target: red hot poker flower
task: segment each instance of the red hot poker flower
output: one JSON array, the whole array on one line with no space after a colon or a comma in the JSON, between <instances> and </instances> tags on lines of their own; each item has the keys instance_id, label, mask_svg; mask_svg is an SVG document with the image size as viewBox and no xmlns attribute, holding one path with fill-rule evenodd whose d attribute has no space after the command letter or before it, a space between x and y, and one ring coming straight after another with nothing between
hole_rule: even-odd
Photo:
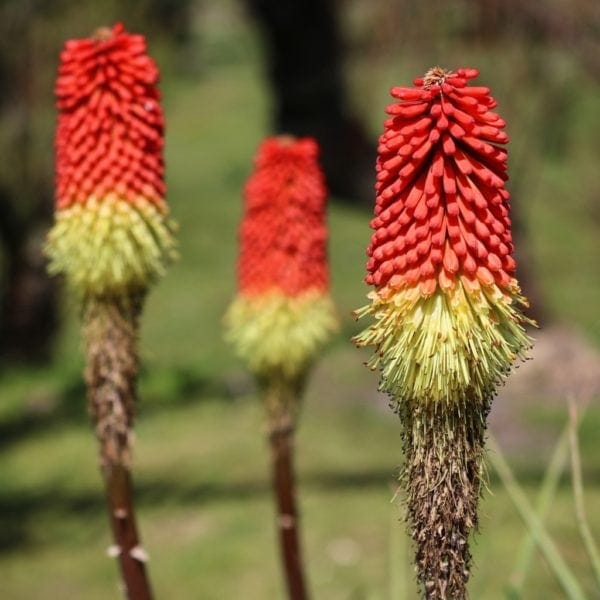
<instances>
[{"instance_id":1,"label":"red hot poker flower","mask_svg":"<svg viewBox=\"0 0 600 600\"><path fill-rule=\"evenodd\" d=\"M137 392L139 318L148 286L164 269L173 252L174 243L164 200L163 132L164 122L157 89L158 69L147 53L143 36L126 33L119 23L112 29L100 28L92 38L67 41L63 50L56 87L58 118L56 137L56 221L48 236L47 251L51 260L49 270L53 273L64 273L81 298L86 348L86 380L90 410L100 445L100 460L105 481L115 542L127 598L152 598L144 564L144 553L136 530L130 475L134 417Z\"/></svg>"},{"instance_id":2,"label":"red hot poker flower","mask_svg":"<svg viewBox=\"0 0 600 600\"><path fill-rule=\"evenodd\" d=\"M166 218L163 149L164 120L157 85L159 73L155 63L146 53L145 37L127 33L120 23L111 29L101 28L90 38L67 41L63 50L55 89L59 114L56 135L56 223L49 235L47 251L51 259L50 268L51 273L65 273L71 284L85 295L118 294L144 290L164 269L165 264L174 256L174 242L170 225Z\"/></svg>"},{"instance_id":3,"label":"red hot poker flower","mask_svg":"<svg viewBox=\"0 0 600 600\"><path fill-rule=\"evenodd\" d=\"M383 369L383 388L399 398L411 397L426 402L462 402L466 395L487 399L529 341L521 325L526 321L516 306L523 302L515 276L509 212L509 194L504 185L507 178L504 121L492 110L496 105L487 88L467 85L479 73L474 69L459 69L453 72L436 67L415 81L415 88L392 87L391 94L399 100L386 109L390 117L385 122L378 149L375 217L370 224L375 231L369 244L366 282L374 286L373 303L357 314L373 314L377 322L355 338L358 344L379 347L369 364Z\"/></svg>"},{"instance_id":4,"label":"red hot poker flower","mask_svg":"<svg viewBox=\"0 0 600 600\"><path fill-rule=\"evenodd\" d=\"M284 136L267 138L258 149L254 171L246 184L244 213L240 231L240 252L238 264L238 294L230 306L225 317L226 334L255 377L262 393L268 418L268 437L272 451L273 483L277 495L279 538L290 598L306 598L306 594L298 535L292 460L296 420L307 375L318 348L336 326L333 306L328 294L327 234L325 220L326 191L323 174L318 164L318 145L313 139Z\"/></svg>"},{"instance_id":5,"label":"red hot poker flower","mask_svg":"<svg viewBox=\"0 0 600 600\"><path fill-rule=\"evenodd\" d=\"M358 345L375 347L368 366L381 369L381 389L389 393L400 415L403 428L405 464L402 478L406 492L408 520L415 545L417 575L427 600L465 597L471 559L468 536L477 524L477 503L481 491L486 419L495 389L531 344L523 325L528 322L518 306L525 304L516 281L509 213L509 195L504 186L507 176L505 122L491 110L497 105L488 88L468 85L479 73L474 69L459 69L453 72L436 67L414 82L415 88L393 87L392 94L398 101L387 108L388 115L378 149L375 216L370 225L375 230L368 248L367 283L375 287L369 295L372 303L356 312L359 317L370 315L374 321L354 339Z\"/></svg>"},{"instance_id":6,"label":"red hot poker flower","mask_svg":"<svg viewBox=\"0 0 600 600\"><path fill-rule=\"evenodd\" d=\"M246 185L244 214L240 232L240 252L238 266L239 293L225 316L228 336L254 373L263 376L278 372L292 378L303 374L319 346L336 325L333 306L328 294L329 283L325 213L326 191L323 174L318 164L318 145L313 139L282 136L265 139L258 150L254 171Z\"/></svg>"}]
</instances>

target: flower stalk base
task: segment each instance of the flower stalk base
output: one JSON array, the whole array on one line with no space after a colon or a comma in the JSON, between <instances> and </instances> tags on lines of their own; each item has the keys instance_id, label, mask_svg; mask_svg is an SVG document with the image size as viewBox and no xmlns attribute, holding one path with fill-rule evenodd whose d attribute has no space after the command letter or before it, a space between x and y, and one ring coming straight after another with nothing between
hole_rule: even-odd
<instances>
[{"instance_id":1,"label":"flower stalk base","mask_svg":"<svg viewBox=\"0 0 600 600\"><path fill-rule=\"evenodd\" d=\"M140 544L133 504L133 489L130 470L131 460L132 431L136 396L138 361L136 349L140 315L143 299L142 294L126 297L93 297L85 300L83 317L86 346L86 363L85 378L88 389L89 408L94 424L99 444L100 464L106 488L107 501L114 542L110 554L118 558L127 598L131 600L151 600L152 594L145 566L147 555Z\"/></svg>"},{"instance_id":2,"label":"flower stalk base","mask_svg":"<svg viewBox=\"0 0 600 600\"><path fill-rule=\"evenodd\" d=\"M466 410L464 406L441 405L430 407L407 403L401 407L400 412L404 425L403 432L405 463L402 479L406 495L408 528L415 546L415 562L418 580L426 600L462 600L467 597L466 588L470 573L471 555L469 548L469 536L478 524L477 507L484 479L484 453L486 418L489 407L489 402Z\"/></svg>"},{"instance_id":3,"label":"flower stalk base","mask_svg":"<svg viewBox=\"0 0 600 600\"><path fill-rule=\"evenodd\" d=\"M137 339L142 301L142 297L131 296L127 297L89 298L84 305L84 336L86 344L86 362L85 379L88 389L89 410L93 420L100 445L100 462L103 469L112 464L119 464L129 468L131 461L131 447L138 367L137 348Z\"/></svg>"}]
</instances>

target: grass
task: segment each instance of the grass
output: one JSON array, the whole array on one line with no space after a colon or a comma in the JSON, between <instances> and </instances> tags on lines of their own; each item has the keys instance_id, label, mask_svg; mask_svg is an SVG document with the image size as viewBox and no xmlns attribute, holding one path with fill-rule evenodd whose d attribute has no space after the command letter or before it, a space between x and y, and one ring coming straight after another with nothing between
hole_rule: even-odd
<instances>
[{"instance_id":1,"label":"grass","mask_svg":"<svg viewBox=\"0 0 600 600\"><path fill-rule=\"evenodd\" d=\"M251 383L221 338L221 317L234 292L236 228L240 213L240 189L251 168L251 156L267 128L268 103L254 41L236 20L228 23L240 44L233 49L223 33L207 32L202 42L206 58L197 75L164 81L164 96L168 122L167 151L169 198L180 227L181 259L150 295L144 317L141 344L143 365L134 470L143 540L151 557L150 571L159 599L283 598L275 544L262 413ZM374 600L390 598L390 586L416 597L401 526L389 527L399 514L392 500L394 473L402 459L398 423L376 392L376 377L361 366L365 357L347 342L358 327L349 312L365 302L364 251L369 235L367 212L335 202L330 209L332 283L342 322L342 333L331 343L309 386L298 442L298 464L308 572L315 599ZM118 599L116 567L104 554L110 543L92 434L86 416L75 306L65 301L65 325L53 367L41 370L13 370L1 372L0 439L0 570L3 597L12 600L47 598ZM536 173L518 163L519 198L527 198L526 218L531 237L534 262L553 314L584 329L593 341L600 342L600 283L592 277L598 260L597 223L588 215L596 165L589 157L595 147L590 126L599 106L588 81L580 84L587 92L570 118L567 155L545 156L535 141L514 131L517 157L530 157ZM504 489L493 477L481 508L482 534L474 541L475 569L471 587L472 598L501 599L524 529ZM576 529L568 480L559 489L549 521L550 532L590 595L594 583ZM600 531L600 513L590 510L600 502L597 426L600 410L591 407L580 431L588 510L593 530ZM529 454L516 458L517 476L531 499L535 496L547 457L534 446ZM525 596L528 600L562 598L561 592L540 558L531 570ZM538 402L524 412L532 431L556 434L565 418L563 409L541 408ZM510 99L509 110L517 112L525 96ZM373 110L382 118L380 105Z\"/></svg>"},{"instance_id":2,"label":"grass","mask_svg":"<svg viewBox=\"0 0 600 600\"><path fill-rule=\"evenodd\" d=\"M265 445L261 435L263 413L252 394L234 398L207 394L173 396L169 405L155 401L149 392L137 427L136 482L144 542L151 555L151 570L158 597L183 599L204 598L276 598L282 595L275 547ZM393 466L400 461L397 423L383 411L351 397L343 407L321 397L315 384L309 390L299 436L299 472L302 485L301 499L310 578L316 598L387 598L390 573L389 536L399 534L389 527L396 510L391 503ZM47 423L3 449L1 513L10 516L2 530L0 567L6 598L117 598L114 564L104 554L111 541L106 526L92 437L83 418L51 427L50 416ZM482 534L475 542L476 567L472 587L473 598L497 598L514 561L514 549L524 531L503 489L492 479L491 489L482 506ZM573 521L569 486L565 483L560 489L550 518L552 532L567 560L591 590L593 584ZM557 586L539 560L530 575L527 598L561 598ZM530 493L538 486L542 464L541 459L520 479ZM598 485L588 485L586 501L591 508L600 501ZM314 382L330 388L336 381L334 376L321 372ZM590 443L594 432L584 432L584 446ZM593 527L598 527L598 514L591 514Z\"/></svg>"}]
</instances>

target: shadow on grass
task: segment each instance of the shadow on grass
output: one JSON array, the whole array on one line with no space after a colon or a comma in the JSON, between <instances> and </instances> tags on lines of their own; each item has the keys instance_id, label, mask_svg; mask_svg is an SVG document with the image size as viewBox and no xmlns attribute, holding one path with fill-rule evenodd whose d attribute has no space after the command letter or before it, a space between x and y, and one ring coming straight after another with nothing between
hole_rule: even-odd
<instances>
[{"instance_id":1,"label":"shadow on grass","mask_svg":"<svg viewBox=\"0 0 600 600\"><path fill-rule=\"evenodd\" d=\"M22 411L7 419L0 420L0 449L4 450L9 446L39 432L69 423L83 420L86 415L82 407L82 399L85 399L85 390L83 383L73 378L65 387L58 402L55 398L50 398L46 405L33 407L24 406Z\"/></svg>"},{"instance_id":2,"label":"shadow on grass","mask_svg":"<svg viewBox=\"0 0 600 600\"><path fill-rule=\"evenodd\" d=\"M103 517L105 508L103 492L99 474L97 491L69 491L53 486L25 492L18 490L0 491L0 552L9 552L29 544L29 531L33 521L50 517L75 519L83 522L93 516ZM201 507L214 503L235 502L271 496L270 484L266 480L252 480L229 482L205 482L185 485L180 478L171 480L162 478L155 480L142 480L135 483L136 506L141 507L181 506L194 505ZM347 472L322 471L306 475L302 480L302 487L334 492L345 489L387 487L390 479L390 472L382 471Z\"/></svg>"},{"instance_id":3,"label":"shadow on grass","mask_svg":"<svg viewBox=\"0 0 600 600\"><path fill-rule=\"evenodd\" d=\"M105 509L103 491L99 473L97 490L71 491L52 486L24 492L17 489L0 491L0 552L10 552L29 543L29 531L34 521L52 518L69 519L84 522L91 517L103 518ZM223 482L187 482L179 478L161 478L159 479L143 479L135 482L136 505L140 508L153 508L173 506L208 506L215 503L237 502L270 497L270 484L266 479ZM393 474L389 468L379 470L357 471L321 470L303 474L300 482L303 489L331 493L347 490L371 488L384 488L387 492L393 488ZM520 483L527 487L538 488L544 475L542 468L519 469L518 476ZM600 485L600 472L595 472L586 480L589 486ZM570 481L564 477L559 488L570 491ZM491 485L497 489L501 484L496 475L491 476Z\"/></svg>"},{"instance_id":4,"label":"shadow on grass","mask_svg":"<svg viewBox=\"0 0 600 600\"><path fill-rule=\"evenodd\" d=\"M22 411L7 419L0 420L0 450L5 450L11 445L22 441L33 435L78 422L85 422L88 418L87 410L86 389L82 377L74 373L65 384L61 392L48 399L44 406L24 406ZM227 380L220 378L203 377L190 369L179 369L155 373L142 372L141 377L148 390L138 407L147 414L202 401L203 397L221 398L225 401L232 400L235 391ZM162 400L163 396L169 400Z\"/></svg>"}]
</instances>

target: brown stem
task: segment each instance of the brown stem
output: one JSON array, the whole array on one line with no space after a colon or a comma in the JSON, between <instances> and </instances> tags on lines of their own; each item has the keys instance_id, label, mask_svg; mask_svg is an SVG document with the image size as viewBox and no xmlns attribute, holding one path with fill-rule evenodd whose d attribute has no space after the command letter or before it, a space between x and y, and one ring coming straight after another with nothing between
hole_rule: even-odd
<instances>
[{"instance_id":1,"label":"brown stem","mask_svg":"<svg viewBox=\"0 0 600 600\"><path fill-rule=\"evenodd\" d=\"M289 600L307 600L309 597L305 581L298 525L299 518L296 497L295 477L293 464L294 446L294 432L301 385L275 378L265 388L265 403L268 415L268 430L272 463L272 482L277 508L277 523L281 557L284 569Z\"/></svg>"},{"instance_id":2,"label":"brown stem","mask_svg":"<svg viewBox=\"0 0 600 600\"><path fill-rule=\"evenodd\" d=\"M114 554L119 560L126 598L130 600L151 600L152 594L145 567L146 555L140 543L136 527L133 503L133 491L130 471L131 455L131 445L138 365L136 346L139 314L141 310L142 298L137 296L128 298L96 298L87 300L84 307L84 328L86 343L86 369L85 376L88 389L89 405L100 447L100 462L105 483L109 514L114 540Z\"/></svg>"},{"instance_id":3,"label":"brown stem","mask_svg":"<svg viewBox=\"0 0 600 600\"><path fill-rule=\"evenodd\" d=\"M122 578L125 586L126 596L129 600L152 600L152 594L148 577L145 569L146 555L140 544L133 505L133 491L130 471L122 465L114 465L104 470L108 507L115 546L115 552L118 556Z\"/></svg>"}]
</instances>

